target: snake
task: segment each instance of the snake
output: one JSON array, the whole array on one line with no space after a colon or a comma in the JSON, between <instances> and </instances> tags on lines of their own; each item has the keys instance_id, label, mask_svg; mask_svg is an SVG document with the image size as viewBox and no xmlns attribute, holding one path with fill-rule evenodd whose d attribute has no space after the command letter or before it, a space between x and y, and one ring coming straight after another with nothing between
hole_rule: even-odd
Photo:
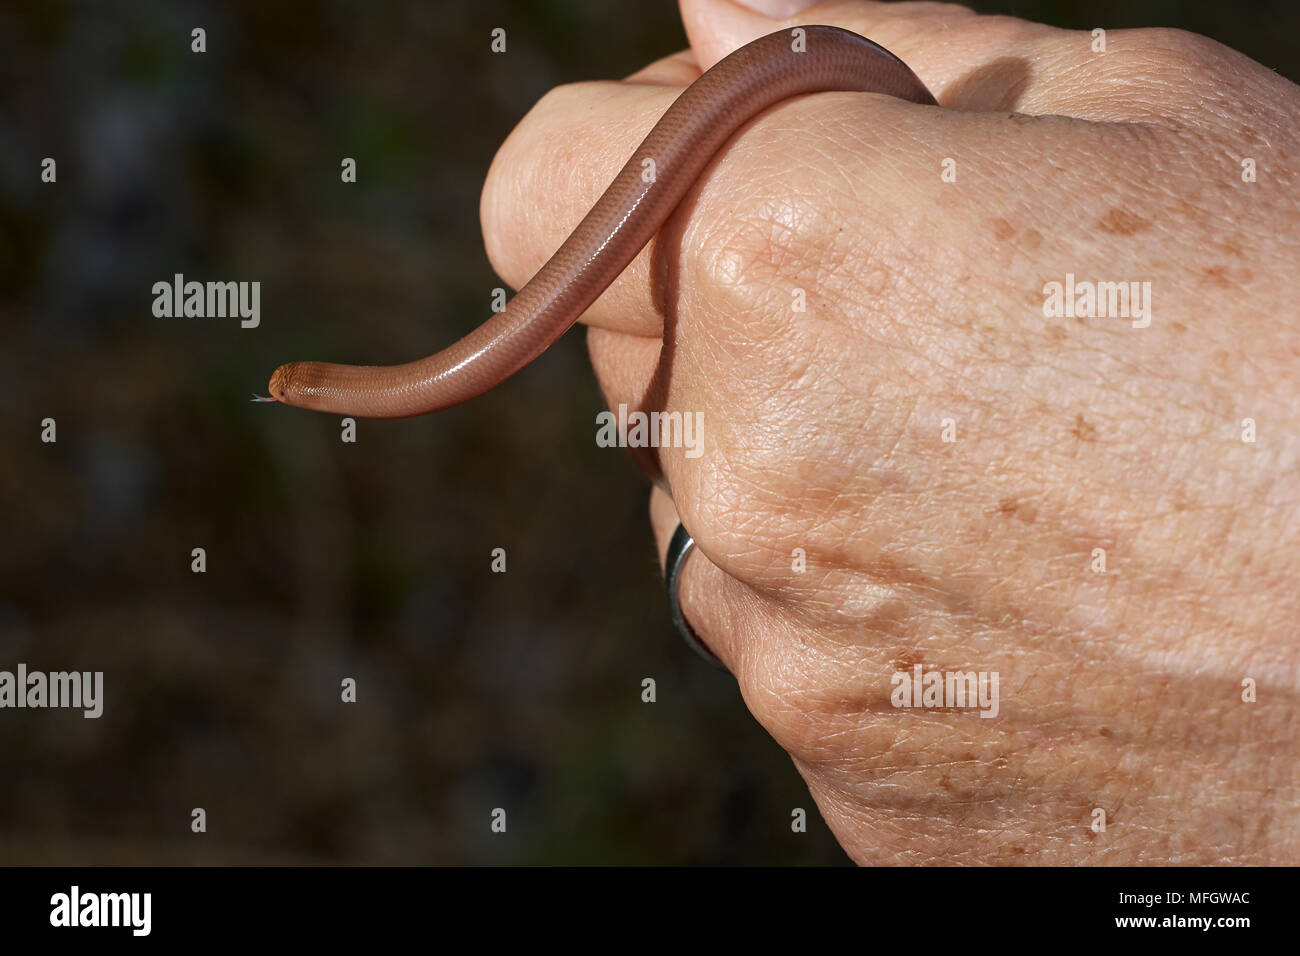
<instances>
[{"instance_id":1,"label":"snake","mask_svg":"<svg viewBox=\"0 0 1300 956\"><path fill-rule=\"evenodd\" d=\"M425 414L463 403L499 385L541 355L571 327L657 233L713 159L741 127L767 109L793 96L830 91L877 93L923 105L938 105L926 87L902 60L872 40L837 26L809 25L774 32L743 45L708 69L678 95L562 245L498 312L460 340L424 358L398 365L374 366L305 361L280 365L271 375L268 395L253 400L360 418L401 418Z\"/></svg>"}]
</instances>

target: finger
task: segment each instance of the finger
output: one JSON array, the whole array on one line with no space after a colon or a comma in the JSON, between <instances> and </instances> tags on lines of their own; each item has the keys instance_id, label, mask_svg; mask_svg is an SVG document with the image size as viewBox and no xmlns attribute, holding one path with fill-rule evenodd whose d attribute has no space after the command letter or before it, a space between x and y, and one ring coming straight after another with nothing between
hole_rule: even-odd
<instances>
[{"instance_id":1,"label":"finger","mask_svg":"<svg viewBox=\"0 0 1300 956\"><path fill-rule=\"evenodd\" d=\"M557 87L543 97L503 143L489 170L479 208L486 249L494 270L516 290L532 277L589 211L640 142L682 89L657 83L683 68L680 62L669 64L661 61L629 82L592 82ZM651 257L654 243L649 243L582 316L586 323L655 335L662 324L651 299Z\"/></svg>"},{"instance_id":2,"label":"finger","mask_svg":"<svg viewBox=\"0 0 1300 956\"><path fill-rule=\"evenodd\" d=\"M877 3L866 0L838 0L810 5L804 2L802 11L779 5L775 16L759 12L739 0L679 0L682 18L691 47L703 69L709 67L743 44L787 26L818 24L836 25L874 40L904 60L937 95L951 75L961 75L988 62L996 53L986 45L979 47L961 38L966 23L989 22L995 18L981 17L966 7L942 3ZM1037 31L1050 31L1047 27L1001 18Z\"/></svg>"},{"instance_id":3,"label":"finger","mask_svg":"<svg viewBox=\"0 0 1300 956\"><path fill-rule=\"evenodd\" d=\"M813 5L792 0L749 0L748 6L738 0L680 0L683 22L700 65L706 68L743 44L785 26L823 23L843 27L880 43L907 63L945 107L986 111L1015 111L1034 115L1053 114L1099 121L1118 121L1149 118L1164 112L1152 99L1150 85L1134 81L1149 74L1152 37L1148 31L1113 31L1110 54L1100 51L1091 32L1060 29L1012 17L980 15L958 4L921 2L885 3L868 0L831 0ZM750 7L773 9L772 17Z\"/></svg>"},{"instance_id":4,"label":"finger","mask_svg":"<svg viewBox=\"0 0 1300 956\"><path fill-rule=\"evenodd\" d=\"M743 652L740 641L746 630L735 626L740 616L735 612L754 600L748 589L715 566L698 544L688 556L679 577L679 602L683 616L697 636L732 673L736 673ZM666 573L665 564L668 545L680 521L671 498L659 487L652 489L650 501L650 515L656 541L661 571Z\"/></svg>"},{"instance_id":5,"label":"finger","mask_svg":"<svg viewBox=\"0 0 1300 956\"><path fill-rule=\"evenodd\" d=\"M627 334L593 326L588 329L588 350L596 376L608 407L617 413L622 405L629 411L653 411L661 402L660 391L655 384L662 348L661 338ZM627 449L636 464L651 481L661 481L663 474L656 447L630 445Z\"/></svg>"},{"instance_id":6,"label":"finger","mask_svg":"<svg viewBox=\"0 0 1300 956\"><path fill-rule=\"evenodd\" d=\"M593 205L636 146L680 92L678 86L659 84L692 80L696 74L688 54L675 54L633 75L633 82L575 84L558 88L544 97L510 136L492 164L482 197L481 214L488 252L493 266L516 289L534 274ZM1035 65L1027 79L1020 69L1040 55L1025 36L1065 33L1006 18L983 18L941 5L846 3L823 4L799 16L805 20L833 20L873 36L899 51L947 101L972 108L1005 108L1014 99L1022 110L1068 112L1034 85L1044 72ZM582 317L590 324L650 335L659 333L662 321L651 290L654 243L650 244ZM746 40L771 30L777 23L724 0L685 0L686 24L698 46L699 61L707 64ZM893 133L884 105L868 104L845 117L852 130L887 143ZM804 155L818 155L816 137L844 137L837 124L823 129L803 114L796 118ZM1095 102L1080 105L1079 115L1103 115L1109 111ZM784 110L779 107L744 134L750 136ZM727 155L705 179L703 189L729 161ZM952 140L947 128L939 138L932 129L925 142ZM923 110L925 122L937 122L942 114ZM970 132L980 138L988 133L973 123ZM688 207L676 218L694 222ZM1007 51L1022 43L1014 57Z\"/></svg>"},{"instance_id":7,"label":"finger","mask_svg":"<svg viewBox=\"0 0 1300 956\"><path fill-rule=\"evenodd\" d=\"M495 270L516 289L535 273L588 211L639 142L678 95L678 88L639 83L577 83L550 91L512 133L494 159L484 190L480 209L487 250ZM655 295L673 286L661 277L674 273L686 258L717 255L718 245L695 233L687 235L688 228L715 222L735 211L737 192L743 197L756 156L787 157L789 143L767 154L728 149L658 234L581 317L584 323L645 335L661 335L663 304ZM849 124L857 136L865 135L888 144L895 122L883 114L890 113L890 103L869 102L837 121L829 109L837 104L823 102L818 110L832 119L829 125L814 115L805 129L780 115L809 107L796 103L779 106L745 133L750 137L758 128L784 128L805 157L827 163L831 148L819 149L819 140L829 137L844 140L838 128ZM728 186L712 189L717 212L711 216L695 209L695 200L728 171ZM663 64L646 75L657 80L682 64ZM838 165L829 172L832 181L844 177Z\"/></svg>"},{"instance_id":8,"label":"finger","mask_svg":"<svg viewBox=\"0 0 1300 956\"><path fill-rule=\"evenodd\" d=\"M624 78L624 83L636 83L652 85L686 87L702 74L692 50L686 49L660 59Z\"/></svg>"}]
</instances>

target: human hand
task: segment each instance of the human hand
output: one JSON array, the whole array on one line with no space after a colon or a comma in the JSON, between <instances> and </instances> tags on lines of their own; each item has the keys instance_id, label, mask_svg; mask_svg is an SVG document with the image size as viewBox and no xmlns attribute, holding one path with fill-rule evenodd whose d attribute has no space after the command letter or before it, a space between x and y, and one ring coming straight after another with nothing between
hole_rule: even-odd
<instances>
[{"instance_id":1,"label":"human hand","mask_svg":"<svg viewBox=\"0 0 1300 956\"><path fill-rule=\"evenodd\" d=\"M789 751L840 842L858 862L1142 863L1297 862L1298 852L1296 577L1300 509L1296 317L1300 88L1208 39L1170 30L1112 31L1098 53L1092 36L930 4L825 3L790 20L768 20L728 2L683 2L694 54L668 58L623 82L564 86L543 99L500 151L483 196L484 231L495 267L516 287L554 250L684 84L735 46L789 24L831 23L870 37L902 57L935 94L944 110L858 94L820 94L773 108L735 138L653 243L586 315L592 359L610 405L704 414L703 456L662 448L656 458L673 498L657 491L652 510L661 556L679 515L698 543L682 577L685 616L733 673L753 715ZM998 711L892 706L895 673L993 671L999 675ZM1049 283L1138 282L1147 311L1129 316L1045 316ZM1245 159L1254 159L1256 182L1243 181Z\"/></svg>"}]
</instances>

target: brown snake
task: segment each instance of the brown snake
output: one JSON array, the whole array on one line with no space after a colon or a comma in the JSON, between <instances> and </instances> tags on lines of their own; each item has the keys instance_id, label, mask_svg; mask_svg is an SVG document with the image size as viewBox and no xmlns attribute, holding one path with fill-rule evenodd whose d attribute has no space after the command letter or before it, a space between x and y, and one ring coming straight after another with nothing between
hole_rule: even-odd
<instances>
[{"instance_id":1,"label":"brown snake","mask_svg":"<svg viewBox=\"0 0 1300 956\"><path fill-rule=\"evenodd\" d=\"M277 367L270 380L268 401L355 417L394 418L419 415L456 405L491 389L535 359L570 328L658 231L711 160L738 128L767 108L792 96L822 91L857 91L886 94L921 104L936 103L924 85L903 62L881 46L852 32L829 26L807 26L766 35L736 50L699 77L672 103L595 204L552 257L503 309L461 340L423 359L395 366L361 366L299 361Z\"/></svg>"}]
</instances>

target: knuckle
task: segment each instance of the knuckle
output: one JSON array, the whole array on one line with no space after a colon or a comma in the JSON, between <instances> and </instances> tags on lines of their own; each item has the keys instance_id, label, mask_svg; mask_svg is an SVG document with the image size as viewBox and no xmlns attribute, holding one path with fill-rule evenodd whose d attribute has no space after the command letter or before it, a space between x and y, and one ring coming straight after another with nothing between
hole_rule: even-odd
<instances>
[{"instance_id":1,"label":"knuckle","mask_svg":"<svg viewBox=\"0 0 1300 956\"><path fill-rule=\"evenodd\" d=\"M715 327L718 334L738 336L732 347L779 340L793 319L793 303L834 292L861 260L857 224L846 219L843 207L857 200L846 198L844 204L827 195L826 183L836 181L836 174L795 170L784 160L775 168L737 170L726 177L724 188L714 191L698 216L700 239L691 243L690 261L684 264L691 287L711 312L725 317L744 317ZM790 143L758 143L759 156L790 156ZM839 169L838 178L842 182L845 170Z\"/></svg>"},{"instance_id":2,"label":"knuckle","mask_svg":"<svg viewBox=\"0 0 1300 956\"><path fill-rule=\"evenodd\" d=\"M730 213L712 217L709 240L701 249L699 278L709 290L726 298L734 298L753 303L776 291L784 291L817 257L812 253L825 222L824 204L793 189L774 192L760 186L752 190L742 205Z\"/></svg>"}]
</instances>

